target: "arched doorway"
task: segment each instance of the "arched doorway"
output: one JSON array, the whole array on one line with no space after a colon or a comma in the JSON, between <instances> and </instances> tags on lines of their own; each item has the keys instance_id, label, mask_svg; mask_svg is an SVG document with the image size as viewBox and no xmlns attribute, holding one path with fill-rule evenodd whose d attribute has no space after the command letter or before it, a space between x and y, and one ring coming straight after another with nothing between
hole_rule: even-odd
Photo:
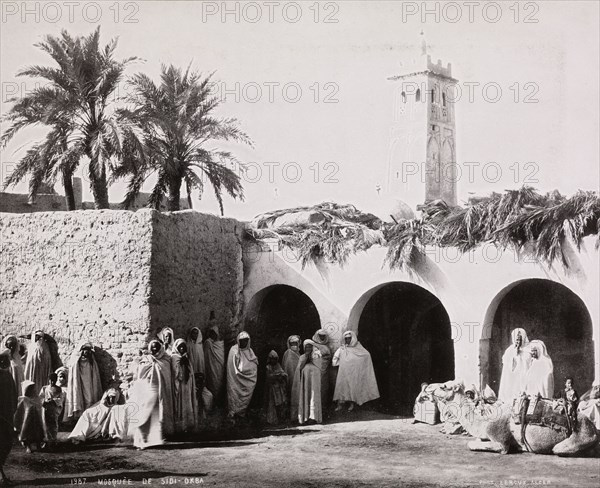
<instances>
[{"instance_id":1,"label":"arched doorway","mask_svg":"<svg viewBox=\"0 0 600 488\"><path fill-rule=\"evenodd\" d=\"M274 349L279 355L281 361L287 346L287 338L291 335L299 335L302 341L310 337L321 327L319 315L315 305L308 295L296 288L288 285L273 285L260 291L251 299L245 315L244 328L250 335L252 347L259 360L259 373L257 385L253 399L254 406L263 399L263 390L265 369L268 353Z\"/></svg>"},{"instance_id":2,"label":"arched doorway","mask_svg":"<svg viewBox=\"0 0 600 488\"><path fill-rule=\"evenodd\" d=\"M529 340L538 339L544 342L554 365L555 393L564 387L565 378L570 376L574 378L577 390L582 391L588 389L594 378L594 357L593 332L591 318L583 301L572 291L564 285L546 279L528 279L516 283L504 289L492 303L486 317L486 326L489 330L487 339L490 344L485 344L486 340L482 341L481 355L483 383L489 384L497 393L502 369L502 356L511 343L510 332L515 328L523 328L527 333Z\"/></svg>"},{"instance_id":3,"label":"arched doorway","mask_svg":"<svg viewBox=\"0 0 600 488\"><path fill-rule=\"evenodd\" d=\"M420 390L421 383L443 382L454 378L454 350L449 317L440 300L422 287L410 283L400 282L393 282L378 287L366 301L358 322L358 336L361 343L371 354L381 396L380 406L383 411L399 415L408 415L412 413L414 401Z\"/></svg>"}]
</instances>

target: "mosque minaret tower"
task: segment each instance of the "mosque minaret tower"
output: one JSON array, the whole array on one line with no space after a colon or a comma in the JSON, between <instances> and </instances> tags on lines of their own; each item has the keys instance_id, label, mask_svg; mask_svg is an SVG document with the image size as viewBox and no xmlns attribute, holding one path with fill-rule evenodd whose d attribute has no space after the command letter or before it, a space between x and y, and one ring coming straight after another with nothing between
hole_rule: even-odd
<instances>
[{"instance_id":1,"label":"mosque minaret tower","mask_svg":"<svg viewBox=\"0 0 600 488\"><path fill-rule=\"evenodd\" d=\"M440 199L452 206L457 205L456 130L454 100L456 92L453 87L458 81L451 76L451 63L443 66L441 60L433 63L429 54L423 32L421 32L421 54L405 64L407 73L388 78L396 84L394 92L393 123L391 129L388 155L387 194L403 201L413 208L427 202Z\"/></svg>"}]
</instances>

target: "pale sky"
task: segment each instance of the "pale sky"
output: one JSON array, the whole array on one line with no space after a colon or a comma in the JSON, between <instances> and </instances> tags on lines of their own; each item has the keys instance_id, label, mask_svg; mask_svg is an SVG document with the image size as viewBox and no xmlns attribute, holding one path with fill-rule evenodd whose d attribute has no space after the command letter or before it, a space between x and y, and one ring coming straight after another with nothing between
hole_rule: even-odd
<instances>
[{"instance_id":1,"label":"pale sky","mask_svg":"<svg viewBox=\"0 0 600 488\"><path fill-rule=\"evenodd\" d=\"M423 17L423 2L361 1L323 2L226 2L231 13L223 17L223 2L83 2L46 4L27 1L30 12L24 16L23 2L2 1L0 64L3 114L10 106L5 100L35 86L32 81L14 78L17 71L28 64L49 64L49 58L32 45L46 34L57 35L63 27L73 34L87 34L100 24L103 43L118 35L117 57L139 56L147 61L131 66L129 75L141 70L156 79L162 62L193 67L205 73L214 71L226 98L218 115L236 117L255 143L254 148L216 143L210 146L231 149L243 162L254 163L245 180L246 202L225 199L225 215L247 220L264 211L331 200L369 210L378 197L376 185L385 186L395 84L386 78L405 72L404 66L420 52L420 32L423 28L432 58L452 63L452 75L458 79L463 93L457 104L457 164L478 163L471 182L465 172L458 184L459 203L473 193L486 193L529 184L545 192L556 188L569 195L580 189L599 189L599 1L500 2L500 12L489 2L426 3L430 13ZM1 154L3 175L23 153L27 143L44 134L35 129L22 132ZM208 189L202 201L193 200L196 210L217 213L216 203ZM119 182L110 188L111 201L121 201L125 184ZM469 102L467 82L473 89L473 100ZM92 199L86 182L83 198ZM503 91L494 104L491 99L497 96L495 86ZM25 183L16 190L27 191Z\"/></svg>"}]
</instances>

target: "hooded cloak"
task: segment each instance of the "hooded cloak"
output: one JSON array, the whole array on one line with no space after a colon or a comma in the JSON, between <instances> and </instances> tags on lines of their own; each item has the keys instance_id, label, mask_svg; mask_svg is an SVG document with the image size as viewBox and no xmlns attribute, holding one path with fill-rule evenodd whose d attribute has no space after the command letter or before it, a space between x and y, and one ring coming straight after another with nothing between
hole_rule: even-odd
<instances>
[{"instance_id":1,"label":"hooded cloak","mask_svg":"<svg viewBox=\"0 0 600 488\"><path fill-rule=\"evenodd\" d=\"M52 372L52 361L50 349L46 341L44 332L37 330L32 333L31 338L30 345L27 352L27 359L25 369L25 379L33 382L35 385L36 395L40 392L43 386L47 384L50 372ZM40 334L41 338L36 341L35 334Z\"/></svg>"},{"instance_id":2,"label":"hooded cloak","mask_svg":"<svg viewBox=\"0 0 600 488\"><path fill-rule=\"evenodd\" d=\"M5 346L10 356L10 372L12 376L14 382L17 388L17 393L19 396L22 394L21 389L21 384L25 378L25 372L23 363L21 357L19 353L19 346L17 337L13 335L8 335L3 342L4 348ZM12 339L17 341L17 346L14 352L10 352L10 350L8 349L7 342Z\"/></svg>"},{"instance_id":3,"label":"hooded cloak","mask_svg":"<svg viewBox=\"0 0 600 488\"><path fill-rule=\"evenodd\" d=\"M277 413L277 408L287 404L287 375L278 361L279 356L276 351L272 350L267 357L270 359L274 359L278 362L274 364L268 363L266 367L267 399L266 403L267 409L267 423L272 424L277 424L279 420Z\"/></svg>"},{"instance_id":4,"label":"hooded cloak","mask_svg":"<svg viewBox=\"0 0 600 488\"><path fill-rule=\"evenodd\" d=\"M541 395L541 398L552 399L554 394L553 363L547 352L545 344L540 340L534 340L530 342L530 350L537 350L538 358L533 358L525 379L525 392L529 395Z\"/></svg>"},{"instance_id":5,"label":"hooded cloak","mask_svg":"<svg viewBox=\"0 0 600 488\"><path fill-rule=\"evenodd\" d=\"M79 417L85 410L98 402L102 397L102 389L99 368L96 361L94 348L91 343L87 342L82 344L73 354L70 361L68 377L69 379L66 391L66 407L65 412L66 418L73 417ZM88 359L81 358L81 352L86 348L91 350L92 352Z\"/></svg>"},{"instance_id":6,"label":"hooded cloak","mask_svg":"<svg viewBox=\"0 0 600 488\"><path fill-rule=\"evenodd\" d=\"M303 369L307 363L308 357L306 352L300 356L294 375L292 386L290 404L290 409L291 419L294 421L298 420L298 409L300 400L301 374ZM318 367L320 372L321 353L314 341L308 339L303 342L304 347L308 344L313 345L313 351L311 357L311 362ZM319 396L321 387L319 381Z\"/></svg>"},{"instance_id":7,"label":"hooded cloak","mask_svg":"<svg viewBox=\"0 0 600 488\"><path fill-rule=\"evenodd\" d=\"M3 466L12 448L13 440L13 422L14 416L17 406L17 389L9 369L10 359L10 351L5 351L0 356L1 367L0 368L0 467Z\"/></svg>"},{"instance_id":8,"label":"hooded cloak","mask_svg":"<svg viewBox=\"0 0 600 488\"><path fill-rule=\"evenodd\" d=\"M118 404L121 395L118 389L110 388L102 395L101 400L89 408L82 414L73 430L67 438L81 442L94 439L117 439L121 440L125 439L128 430L129 418L128 410L132 406L123 404ZM114 401L111 405L108 401L108 397L113 397Z\"/></svg>"},{"instance_id":9,"label":"hooded cloak","mask_svg":"<svg viewBox=\"0 0 600 488\"><path fill-rule=\"evenodd\" d=\"M175 339L174 333L172 328L168 327L163 327L157 334L157 338L163 343L163 347L164 351L167 355L171 355L173 351L173 347ZM166 339L167 333L170 333L170 342L167 346Z\"/></svg>"},{"instance_id":10,"label":"hooded cloak","mask_svg":"<svg viewBox=\"0 0 600 488\"><path fill-rule=\"evenodd\" d=\"M370 353L359 343L356 334L352 331L348 331L343 334L343 338L351 337L350 345L346 345L344 341L336 352L332 361L332 365L339 367L333 400L336 401L351 401L361 405L369 401L379 398L379 392Z\"/></svg>"},{"instance_id":11,"label":"hooded cloak","mask_svg":"<svg viewBox=\"0 0 600 488\"><path fill-rule=\"evenodd\" d=\"M512 343L506 350L502 359L502 370L498 398L505 403L511 403L514 398L519 397L521 393L525 391L525 381L527 373L532 361L529 348L529 341L525 330L521 328L517 328L511 331L511 337ZM523 342L519 348L515 347L518 334L520 334Z\"/></svg>"},{"instance_id":12,"label":"hooded cloak","mask_svg":"<svg viewBox=\"0 0 600 488\"><path fill-rule=\"evenodd\" d=\"M310 420L312 420L318 423L322 422L322 394L321 387L322 385L321 354L315 342L308 339L304 341L304 345L313 344L313 353L311 356L311 361L308 361L308 356L305 352L301 358L298 365L294 381L295 389L297 383L297 390L298 400L296 409L298 422L302 424Z\"/></svg>"},{"instance_id":13,"label":"hooded cloak","mask_svg":"<svg viewBox=\"0 0 600 488\"><path fill-rule=\"evenodd\" d=\"M257 382L258 360L251 348L250 337L248 333L244 331L239 333L236 340L237 344L230 349L228 358L227 375L227 391L228 409L230 415L244 413L249 404ZM248 338L248 344L243 350L240 346L240 340Z\"/></svg>"},{"instance_id":14,"label":"hooded cloak","mask_svg":"<svg viewBox=\"0 0 600 488\"><path fill-rule=\"evenodd\" d=\"M171 358L172 374L174 390L174 410L175 432L194 432L197 428L198 410L195 381L194 372L189 356L189 352L183 355L177 349L180 344L187 344L183 339L177 339L174 344Z\"/></svg>"},{"instance_id":15,"label":"hooded cloak","mask_svg":"<svg viewBox=\"0 0 600 488\"><path fill-rule=\"evenodd\" d=\"M187 344L188 354L190 362L195 374L205 374L205 359L203 346L202 342L203 338L201 331L198 327L194 327L189 330L187 341L186 344ZM198 330L198 335L195 341L191 338L191 334L193 330Z\"/></svg>"},{"instance_id":16,"label":"hooded cloak","mask_svg":"<svg viewBox=\"0 0 600 488\"><path fill-rule=\"evenodd\" d=\"M205 357L205 382L208 389L213 395L215 401L219 401L223 389L224 379L225 350L224 342L220 337L219 330L216 325L208 329L215 332L217 339L207 338L203 345Z\"/></svg>"},{"instance_id":17,"label":"hooded cloak","mask_svg":"<svg viewBox=\"0 0 600 488\"><path fill-rule=\"evenodd\" d=\"M295 371L299 361L300 357L299 350L296 351L291 349L291 342L297 342L299 348L300 342L300 337L297 335L290 335L287 340L287 349L283 356L282 365L283 369L287 375L287 380L288 396L292 389Z\"/></svg>"},{"instance_id":18,"label":"hooded cloak","mask_svg":"<svg viewBox=\"0 0 600 488\"><path fill-rule=\"evenodd\" d=\"M138 380L134 382L130 391L131 402L139 410L132 412L132 423L135 427L133 436L135 446L142 449L147 447L164 444L164 436L170 435L174 432L173 411L173 402L171 366L170 357L165 353L163 345L160 341L154 340L149 343L148 348L150 352L153 344L160 344L160 350L154 356L151 352L141 359L137 374Z\"/></svg>"},{"instance_id":19,"label":"hooded cloak","mask_svg":"<svg viewBox=\"0 0 600 488\"><path fill-rule=\"evenodd\" d=\"M583 415L587 416L594 424L597 430L600 431L600 383L594 382L591 389L584 393L581 397L578 407L578 412Z\"/></svg>"},{"instance_id":20,"label":"hooded cloak","mask_svg":"<svg viewBox=\"0 0 600 488\"><path fill-rule=\"evenodd\" d=\"M322 409L325 410L330 400L330 366L332 358L332 353L330 347L330 339L329 335L325 329L319 329L313 336L312 340L315 344L314 346L320 351L321 359L319 363L321 371L321 387ZM323 340L319 338L319 334L323 334L327 337Z\"/></svg>"}]
</instances>

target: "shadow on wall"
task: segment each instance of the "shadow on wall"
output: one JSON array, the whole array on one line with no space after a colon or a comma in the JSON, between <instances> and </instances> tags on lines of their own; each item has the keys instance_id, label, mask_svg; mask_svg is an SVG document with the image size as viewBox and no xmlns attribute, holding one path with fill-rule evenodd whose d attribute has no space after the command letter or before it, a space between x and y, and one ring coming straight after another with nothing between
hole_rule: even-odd
<instances>
[{"instance_id":1,"label":"shadow on wall","mask_svg":"<svg viewBox=\"0 0 600 488\"><path fill-rule=\"evenodd\" d=\"M109 353L106 350L95 347L95 358L99 368L102 387L104 391L112 386L112 381L119 381L119 374L117 368L117 360Z\"/></svg>"}]
</instances>

